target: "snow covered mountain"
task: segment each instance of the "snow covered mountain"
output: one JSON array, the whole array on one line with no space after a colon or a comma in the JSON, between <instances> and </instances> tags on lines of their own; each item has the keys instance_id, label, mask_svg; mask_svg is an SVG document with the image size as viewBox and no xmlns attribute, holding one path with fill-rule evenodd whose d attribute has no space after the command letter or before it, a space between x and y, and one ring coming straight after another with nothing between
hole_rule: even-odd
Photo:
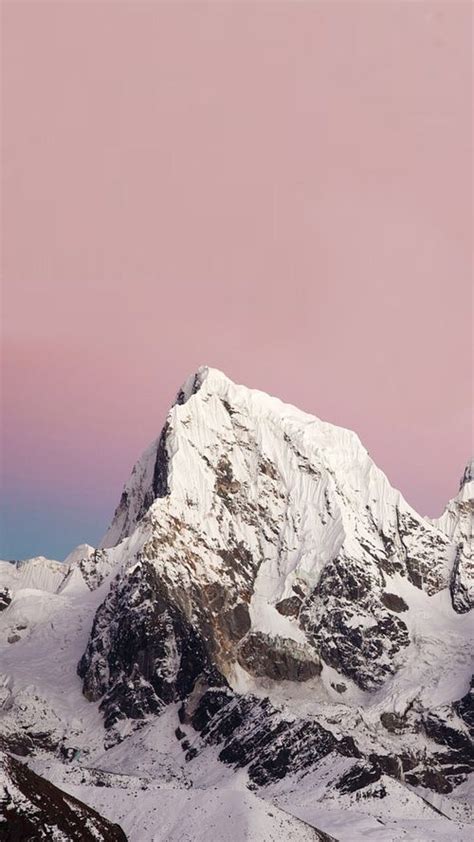
<instances>
[{"instance_id":1,"label":"snow covered mountain","mask_svg":"<svg viewBox=\"0 0 474 842\"><path fill-rule=\"evenodd\" d=\"M470 838L469 774L473 765L472 613L474 580L472 549L473 468L467 467L459 493L436 522L418 516L375 465L355 434L321 421L260 392L236 385L215 369L201 368L180 390L162 432L136 464L99 550L81 545L62 564L42 559L0 566L0 748L26 758L30 767L122 827L131 840L207 839L211 831L223 840L317 839L458 840Z\"/></svg>"}]
</instances>

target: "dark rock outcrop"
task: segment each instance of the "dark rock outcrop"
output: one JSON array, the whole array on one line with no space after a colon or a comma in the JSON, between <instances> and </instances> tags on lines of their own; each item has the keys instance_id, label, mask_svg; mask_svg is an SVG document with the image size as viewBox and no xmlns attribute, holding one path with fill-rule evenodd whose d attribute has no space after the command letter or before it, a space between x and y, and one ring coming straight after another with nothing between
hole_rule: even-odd
<instances>
[{"instance_id":1,"label":"dark rock outcrop","mask_svg":"<svg viewBox=\"0 0 474 842\"><path fill-rule=\"evenodd\" d=\"M12 600L12 592L8 587L0 588L0 611L5 610L10 604Z\"/></svg>"},{"instance_id":2,"label":"dark rock outcrop","mask_svg":"<svg viewBox=\"0 0 474 842\"><path fill-rule=\"evenodd\" d=\"M300 620L309 640L320 653L323 660L342 674L354 680L362 689L371 690L383 683L386 678L397 670L397 654L409 645L410 639L406 625L385 606L381 590L383 580L380 570L373 559L364 569L360 563L345 556L339 556L325 566L316 589L304 602L300 615Z\"/></svg>"},{"instance_id":3,"label":"dark rock outcrop","mask_svg":"<svg viewBox=\"0 0 474 842\"><path fill-rule=\"evenodd\" d=\"M240 696L227 689L210 689L202 695L190 719L191 723L200 736L200 742L194 744L187 758L191 761L205 744L220 746L219 760L236 768L247 768L250 781L262 787L282 778L287 774L307 770L332 751L345 755L358 754L356 746L344 740L337 740L332 733L316 722L297 718L289 720L266 699L258 699L253 696Z\"/></svg>"},{"instance_id":4,"label":"dark rock outcrop","mask_svg":"<svg viewBox=\"0 0 474 842\"><path fill-rule=\"evenodd\" d=\"M306 681L320 674L321 670L321 663L313 649L282 638L269 636L258 631L247 635L243 640L238 650L238 661L248 672L257 677L265 676L276 681L294 681L301 682Z\"/></svg>"},{"instance_id":5,"label":"dark rock outcrop","mask_svg":"<svg viewBox=\"0 0 474 842\"><path fill-rule=\"evenodd\" d=\"M210 686L226 682L212 664L205 642L171 598L152 564L142 561L126 577L115 581L105 601L96 614L89 644L78 666L78 673L84 680L84 694L91 700L102 699L100 706L104 713L106 727L112 727L121 718L142 719L149 713L159 713L163 706L173 701L184 699L191 693L199 677Z\"/></svg>"},{"instance_id":6,"label":"dark rock outcrop","mask_svg":"<svg viewBox=\"0 0 474 842\"><path fill-rule=\"evenodd\" d=\"M105 819L93 809L74 797L65 793L45 779L32 771L25 765L7 754L0 754L0 766L4 780L0 786L0 836L3 842L38 842L52 840L68 842L127 842L127 838L120 826Z\"/></svg>"}]
</instances>

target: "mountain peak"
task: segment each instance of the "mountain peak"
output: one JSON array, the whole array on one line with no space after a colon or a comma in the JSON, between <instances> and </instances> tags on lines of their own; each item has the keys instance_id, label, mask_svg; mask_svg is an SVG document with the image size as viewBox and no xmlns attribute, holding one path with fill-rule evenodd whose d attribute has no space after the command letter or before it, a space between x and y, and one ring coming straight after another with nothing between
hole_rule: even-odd
<instances>
[{"instance_id":1,"label":"mountain peak","mask_svg":"<svg viewBox=\"0 0 474 842\"><path fill-rule=\"evenodd\" d=\"M176 404L183 404L187 402L192 395L197 393L205 383L210 391L219 390L219 387L228 386L232 381L221 371L203 364L192 374L185 380L177 395Z\"/></svg>"},{"instance_id":2,"label":"mountain peak","mask_svg":"<svg viewBox=\"0 0 474 842\"><path fill-rule=\"evenodd\" d=\"M471 457L470 461L466 465L463 475L460 481L460 489L461 491L464 487L466 485L474 480L474 457Z\"/></svg>"},{"instance_id":3,"label":"mountain peak","mask_svg":"<svg viewBox=\"0 0 474 842\"><path fill-rule=\"evenodd\" d=\"M348 475L340 480L358 488L363 474L371 473L373 465L365 449L354 432L324 422L262 391L237 384L216 368L202 366L183 383L159 437L153 442L136 463L126 484L111 525L100 546L112 547L131 534L156 499L174 495L189 497L189 476L201 500L204 488L213 483L218 466L214 464L216 452L221 452L221 468L225 461L233 472L242 473L242 461L246 453L253 452L254 457L280 461L283 474L289 470L288 482L297 481L293 473L301 468L300 462L320 464L321 470ZM380 481L385 485L386 477L379 476Z\"/></svg>"}]
</instances>

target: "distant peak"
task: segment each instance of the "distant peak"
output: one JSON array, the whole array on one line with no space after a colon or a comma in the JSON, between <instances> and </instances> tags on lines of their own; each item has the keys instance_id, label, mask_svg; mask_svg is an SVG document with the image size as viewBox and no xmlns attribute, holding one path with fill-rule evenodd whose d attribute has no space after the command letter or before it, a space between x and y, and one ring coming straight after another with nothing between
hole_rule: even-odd
<instances>
[{"instance_id":1,"label":"distant peak","mask_svg":"<svg viewBox=\"0 0 474 842\"><path fill-rule=\"evenodd\" d=\"M467 484L474 480L474 458L473 456L467 464L460 482L460 490Z\"/></svg>"},{"instance_id":2,"label":"distant peak","mask_svg":"<svg viewBox=\"0 0 474 842\"><path fill-rule=\"evenodd\" d=\"M87 559L95 552L94 547L86 543L79 545L70 552L64 560L65 565L75 564L83 559Z\"/></svg>"}]
</instances>

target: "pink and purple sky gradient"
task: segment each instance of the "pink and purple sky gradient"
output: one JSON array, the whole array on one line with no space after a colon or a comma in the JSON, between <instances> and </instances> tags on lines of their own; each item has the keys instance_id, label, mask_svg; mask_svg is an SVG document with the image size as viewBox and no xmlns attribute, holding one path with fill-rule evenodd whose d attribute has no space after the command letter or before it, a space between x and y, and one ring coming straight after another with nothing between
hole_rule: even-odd
<instances>
[{"instance_id":1,"label":"pink and purple sky gradient","mask_svg":"<svg viewBox=\"0 0 474 842\"><path fill-rule=\"evenodd\" d=\"M455 490L471 448L471 6L469 2L150 2L114 0L3 2L3 446L4 517L0 555L15 558L41 553L60 558L79 541L96 542L103 533L134 460L160 430L167 409L183 379L203 362L221 368L234 380L269 391L325 419L355 429L391 481L421 513L437 515Z\"/></svg>"}]
</instances>

